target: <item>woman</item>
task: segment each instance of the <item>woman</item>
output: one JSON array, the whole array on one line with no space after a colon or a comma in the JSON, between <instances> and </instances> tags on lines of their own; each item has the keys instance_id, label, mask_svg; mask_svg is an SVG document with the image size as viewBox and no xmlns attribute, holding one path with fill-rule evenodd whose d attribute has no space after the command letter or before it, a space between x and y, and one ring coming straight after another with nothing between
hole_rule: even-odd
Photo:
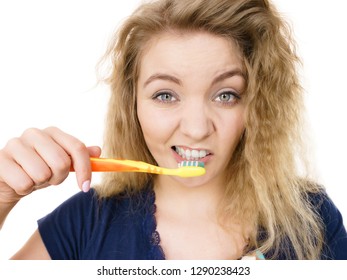
<instances>
[{"instance_id":1,"label":"woman","mask_svg":"<svg viewBox=\"0 0 347 280\"><path fill-rule=\"evenodd\" d=\"M85 192L77 194L39 221L39 228L13 259L239 259L246 256L263 253L267 259L347 259L347 236L339 212L320 186L302 176L297 167L298 155L302 156L301 128L302 94L296 71L297 58L290 33L272 5L267 1L242 0L190 1L160 0L140 6L123 25L111 43L106 57L112 59L113 68L107 80L113 91L109 104L103 153L106 157L136 159L174 169L180 161L193 159L205 162L206 174L200 177L182 179L177 177L132 173L106 173L101 184L90 191L90 156L99 157L101 152L98 147L85 147L82 142L56 128L27 130L20 138L11 140L0 152L0 216L2 221L20 198L39 188L61 183L67 177L71 164L76 171L80 188Z\"/></svg>"}]
</instances>

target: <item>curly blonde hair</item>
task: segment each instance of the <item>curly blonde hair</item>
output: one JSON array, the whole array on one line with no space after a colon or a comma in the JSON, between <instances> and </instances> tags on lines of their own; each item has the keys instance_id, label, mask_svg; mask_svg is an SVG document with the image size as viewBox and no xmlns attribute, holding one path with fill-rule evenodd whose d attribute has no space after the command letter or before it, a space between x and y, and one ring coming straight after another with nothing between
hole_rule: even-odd
<instances>
[{"instance_id":1,"label":"curly blonde hair","mask_svg":"<svg viewBox=\"0 0 347 280\"><path fill-rule=\"evenodd\" d=\"M188 31L204 31L236 42L242 54L247 76L245 132L229 164L229 175L226 179L225 195L220 211L223 218L236 218L254 229L249 239L249 250L258 248L265 253L271 251L275 259L279 250L284 251L288 258L309 259L319 259L322 246L323 234L321 222L309 200L309 193L319 192L321 188L300 176L297 163L303 150L302 129L303 96L297 72L298 59L290 29L271 3L266 0L158 0L142 4L123 24L115 35L105 56L111 59L112 68L106 80L111 84L111 95L108 109L104 147L104 156L140 160L156 164L144 140L137 116L136 107L136 85L143 51L150 39L157 34L171 30ZM152 181L154 175L134 173L106 173L97 191L101 197L108 197L126 190L139 190ZM294 248L294 253L288 248Z\"/></svg>"}]
</instances>

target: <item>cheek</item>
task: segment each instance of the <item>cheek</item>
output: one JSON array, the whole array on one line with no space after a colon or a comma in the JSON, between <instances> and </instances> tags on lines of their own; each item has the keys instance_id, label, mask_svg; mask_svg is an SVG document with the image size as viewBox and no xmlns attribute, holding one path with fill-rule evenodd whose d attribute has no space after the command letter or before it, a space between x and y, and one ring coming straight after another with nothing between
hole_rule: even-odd
<instances>
[{"instance_id":1,"label":"cheek","mask_svg":"<svg viewBox=\"0 0 347 280\"><path fill-rule=\"evenodd\" d=\"M235 148L238 144L241 138L245 128L244 121L243 110L239 110L241 111L236 114L234 114L228 118L229 121L222 123L221 124L219 128L222 134L222 137L224 144L225 147L229 147L231 154ZM227 127L230 129L225 129Z\"/></svg>"},{"instance_id":2,"label":"cheek","mask_svg":"<svg viewBox=\"0 0 347 280\"><path fill-rule=\"evenodd\" d=\"M142 130L145 140L149 148L153 148L153 146L158 147L161 143L165 143L170 136L174 126L172 118L166 113L161 110L156 110L150 106L142 106L139 103L138 112L138 117Z\"/></svg>"}]
</instances>

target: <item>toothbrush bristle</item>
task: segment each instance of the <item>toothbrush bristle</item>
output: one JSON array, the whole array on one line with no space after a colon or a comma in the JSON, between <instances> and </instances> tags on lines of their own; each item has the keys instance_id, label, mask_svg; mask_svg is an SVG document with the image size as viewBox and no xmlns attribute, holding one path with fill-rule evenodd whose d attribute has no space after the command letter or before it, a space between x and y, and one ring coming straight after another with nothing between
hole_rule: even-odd
<instances>
[{"instance_id":1,"label":"toothbrush bristle","mask_svg":"<svg viewBox=\"0 0 347 280\"><path fill-rule=\"evenodd\" d=\"M179 169L181 167L204 167L204 163L200 161L183 161L179 163L178 165Z\"/></svg>"}]
</instances>

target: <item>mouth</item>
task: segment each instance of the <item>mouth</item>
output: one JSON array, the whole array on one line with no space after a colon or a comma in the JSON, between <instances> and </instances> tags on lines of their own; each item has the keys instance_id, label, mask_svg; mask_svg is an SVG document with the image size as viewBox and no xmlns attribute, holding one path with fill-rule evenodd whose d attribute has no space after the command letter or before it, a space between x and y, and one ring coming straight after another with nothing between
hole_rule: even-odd
<instances>
[{"instance_id":1,"label":"mouth","mask_svg":"<svg viewBox=\"0 0 347 280\"><path fill-rule=\"evenodd\" d=\"M180 157L176 158L178 161L199 161L206 162L208 159L212 154L210 151L203 149L192 149L187 147L179 146L172 146L171 149Z\"/></svg>"}]
</instances>

